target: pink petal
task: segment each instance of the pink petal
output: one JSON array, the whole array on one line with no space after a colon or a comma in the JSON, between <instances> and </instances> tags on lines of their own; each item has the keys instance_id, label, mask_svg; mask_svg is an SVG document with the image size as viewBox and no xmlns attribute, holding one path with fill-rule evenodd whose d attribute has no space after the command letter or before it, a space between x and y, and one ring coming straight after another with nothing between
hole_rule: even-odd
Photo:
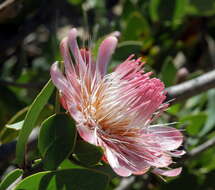
<instances>
[{"instance_id":1,"label":"pink petal","mask_svg":"<svg viewBox=\"0 0 215 190\"><path fill-rule=\"evenodd\" d=\"M76 62L77 66L78 66L81 73L83 74L86 68L86 64L85 64L80 52L77 41L77 31L74 27L69 33L69 39L68 43L69 41L69 46Z\"/></svg>"},{"instance_id":2,"label":"pink petal","mask_svg":"<svg viewBox=\"0 0 215 190\"><path fill-rule=\"evenodd\" d=\"M99 48L99 50L97 62L97 64L96 62L98 70L103 78L104 74L105 75L107 68L108 63L116 47L117 43L117 38L113 36L110 36L106 38L101 44Z\"/></svg>"},{"instance_id":3,"label":"pink petal","mask_svg":"<svg viewBox=\"0 0 215 190\"><path fill-rule=\"evenodd\" d=\"M181 173L182 169L180 166L179 168L167 170L156 168L152 170L152 172L158 175L160 175L169 177L173 177L177 176Z\"/></svg>"},{"instance_id":4,"label":"pink petal","mask_svg":"<svg viewBox=\"0 0 215 190\"><path fill-rule=\"evenodd\" d=\"M123 167L118 167L120 168L113 168L113 169L119 176L126 177L130 176L132 173L131 171Z\"/></svg>"},{"instance_id":5,"label":"pink petal","mask_svg":"<svg viewBox=\"0 0 215 190\"><path fill-rule=\"evenodd\" d=\"M105 149L106 157L107 159L112 168L119 168L119 166L120 166L118 161L117 156L115 156L113 152L112 153L111 149L109 149L106 145L106 151Z\"/></svg>"},{"instance_id":6,"label":"pink petal","mask_svg":"<svg viewBox=\"0 0 215 190\"><path fill-rule=\"evenodd\" d=\"M74 96L76 96L76 101L78 96L79 98L80 92L80 85L78 83L77 78L78 78L73 64L72 61L69 51L68 44L68 39L66 36L61 42L60 48L61 50L61 54L63 58L64 62L65 69L65 73L68 81L69 82L71 83L71 86L70 86Z\"/></svg>"},{"instance_id":7,"label":"pink petal","mask_svg":"<svg viewBox=\"0 0 215 190\"><path fill-rule=\"evenodd\" d=\"M118 158L112 151L108 146L104 145L105 147L105 155L108 162L114 171L119 175L125 177L129 176L133 173L127 168L123 166L125 165L119 163Z\"/></svg>"},{"instance_id":8,"label":"pink petal","mask_svg":"<svg viewBox=\"0 0 215 190\"><path fill-rule=\"evenodd\" d=\"M84 140L92 144L96 144L96 139L94 135L94 132L91 130L87 128L89 127L85 126L77 126L77 129L79 134L83 139Z\"/></svg>"},{"instance_id":9,"label":"pink petal","mask_svg":"<svg viewBox=\"0 0 215 190\"><path fill-rule=\"evenodd\" d=\"M66 98L70 98L71 97L71 93L69 89L69 85L68 82L61 72L58 67L58 62L54 62L56 63L52 64L50 72L52 81L57 88L64 94L66 94L64 95L68 97Z\"/></svg>"},{"instance_id":10,"label":"pink petal","mask_svg":"<svg viewBox=\"0 0 215 190\"><path fill-rule=\"evenodd\" d=\"M172 151L168 153L170 155L174 157L180 157L184 155L185 154L187 153L183 150L175 150L177 151Z\"/></svg>"},{"instance_id":11,"label":"pink petal","mask_svg":"<svg viewBox=\"0 0 215 190\"><path fill-rule=\"evenodd\" d=\"M81 49L80 52L82 57L84 61L88 67L88 73L89 71L88 75L91 75L93 77L95 73L96 67L96 66L95 62L92 56L90 51L88 51L85 49Z\"/></svg>"},{"instance_id":12,"label":"pink petal","mask_svg":"<svg viewBox=\"0 0 215 190\"><path fill-rule=\"evenodd\" d=\"M155 127L150 127L146 130L149 131L152 135L153 133L152 140L155 142L153 143L157 143L163 150L174 150L178 148L182 144L183 140L183 136L180 131L176 129L171 127L162 126L159 126Z\"/></svg>"},{"instance_id":13,"label":"pink petal","mask_svg":"<svg viewBox=\"0 0 215 190\"><path fill-rule=\"evenodd\" d=\"M168 155L164 153L163 154L159 155L161 156L157 155L157 159L156 157L153 161L149 162L152 166L157 167L168 167L171 163L172 165L172 160L171 156Z\"/></svg>"},{"instance_id":14,"label":"pink petal","mask_svg":"<svg viewBox=\"0 0 215 190\"><path fill-rule=\"evenodd\" d=\"M142 175L146 173L147 172L149 172L147 171L151 168L150 167L146 167L146 168L138 172L133 172L134 175Z\"/></svg>"},{"instance_id":15,"label":"pink petal","mask_svg":"<svg viewBox=\"0 0 215 190\"><path fill-rule=\"evenodd\" d=\"M67 76L67 78L69 78L74 77L75 73L74 67L72 61L72 59L71 59L69 50L68 45L68 39L66 36L61 42L60 46L61 54L63 58L65 67L65 72Z\"/></svg>"}]
</instances>

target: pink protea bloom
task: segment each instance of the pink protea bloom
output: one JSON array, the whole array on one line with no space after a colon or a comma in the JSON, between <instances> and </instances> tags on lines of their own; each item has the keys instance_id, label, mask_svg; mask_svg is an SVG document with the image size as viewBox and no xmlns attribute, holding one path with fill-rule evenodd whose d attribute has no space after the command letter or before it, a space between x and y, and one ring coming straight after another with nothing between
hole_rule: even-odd
<instances>
[{"instance_id":1,"label":"pink protea bloom","mask_svg":"<svg viewBox=\"0 0 215 190\"><path fill-rule=\"evenodd\" d=\"M90 52L85 49L79 49L76 38L77 36L77 31L74 27L65 38L61 41L61 52L63 57L65 69L65 75L59 70L57 62L52 65L51 70L51 77L53 82L60 92L62 106L67 110L77 123L77 129L81 137L88 142L100 146L104 149L104 160L107 161L116 173L121 176L128 176L132 174L143 174L151 168L154 173L167 176L176 176L181 172L181 168L169 169L168 166L173 163L172 158L182 155L184 151L175 150L181 145L183 140L183 136L178 130L166 125L153 125L151 124L168 105L163 103L166 97L163 83L158 79L154 78L150 78L151 73L145 73L142 69L143 64L140 59L133 59L133 54L115 69L112 73L106 75L106 69L111 56L115 49L117 44L116 32L104 39L99 48L97 61L94 61ZM71 57L70 52L72 53L73 57Z\"/></svg>"}]
</instances>

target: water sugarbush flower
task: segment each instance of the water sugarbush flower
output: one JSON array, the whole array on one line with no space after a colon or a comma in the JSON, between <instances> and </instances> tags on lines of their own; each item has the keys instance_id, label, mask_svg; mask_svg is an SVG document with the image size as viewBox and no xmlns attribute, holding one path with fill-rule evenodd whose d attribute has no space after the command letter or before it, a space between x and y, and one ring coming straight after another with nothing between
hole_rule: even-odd
<instances>
[{"instance_id":1,"label":"water sugarbush flower","mask_svg":"<svg viewBox=\"0 0 215 190\"><path fill-rule=\"evenodd\" d=\"M142 68L144 63L139 59L134 59L132 54L110 74L106 74L107 66L114 51L117 45L117 39L114 33L105 38L99 48L96 62L92 56L90 50L83 49L79 49L77 42L77 31L74 27L62 41L60 47L64 63L65 69L64 73L59 70L57 62L52 65L51 70L51 77L53 82L60 92L60 97L62 105L70 114L76 122L79 135L87 142L100 146L104 149L104 155L103 160L109 163L115 172L121 176L128 176L132 174L143 174L149 170L160 175L171 176L176 176L181 172L181 168L171 169L168 166L173 163L172 158L182 155L185 151L177 150L181 145L183 141L183 137L180 131L169 126L160 124L154 125L151 123L167 108L168 104L164 102L166 95L164 88L164 84L157 78L150 78L151 72L145 73Z\"/></svg>"}]
</instances>

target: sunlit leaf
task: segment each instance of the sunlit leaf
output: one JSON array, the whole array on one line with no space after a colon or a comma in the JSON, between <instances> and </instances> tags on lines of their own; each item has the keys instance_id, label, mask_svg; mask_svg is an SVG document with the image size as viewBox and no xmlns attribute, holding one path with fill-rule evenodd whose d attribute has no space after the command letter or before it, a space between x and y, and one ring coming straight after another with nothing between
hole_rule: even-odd
<instances>
[{"instance_id":1,"label":"sunlit leaf","mask_svg":"<svg viewBox=\"0 0 215 190\"><path fill-rule=\"evenodd\" d=\"M16 123L11 124L7 124L6 126L7 128L17 130L21 130L24 122L24 120Z\"/></svg>"},{"instance_id":2,"label":"sunlit leaf","mask_svg":"<svg viewBox=\"0 0 215 190\"><path fill-rule=\"evenodd\" d=\"M25 116L27 111L28 111L28 107L26 107L24 108L19 111L13 116L12 117L7 123L6 126L5 125L3 129L0 133L0 140L1 144L3 144L13 141L18 135L18 130L14 129L9 127L9 128L6 127L12 125L10 124L18 123L23 120ZM21 128L21 125L20 126Z\"/></svg>"},{"instance_id":3,"label":"sunlit leaf","mask_svg":"<svg viewBox=\"0 0 215 190\"><path fill-rule=\"evenodd\" d=\"M86 169L70 169L68 170L61 170L52 172L46 171L48 172L41 172L33 175L26 178L18 184L15 190L29 190L29 186L32 190L87 190L105 190L107 186L109 179L105 174Z\"/></svg>"},{"instance_id":4,"label":"sunlit leaf","mask_svg":"<svg viewBox=\"0 0 215 190\"><path fill-rule=\"evenodd\" d=\"M10 172L10 173L6 175L4 179L1 181L0 186L0 190L7 190L8 187L18 178L23 174L23 171L20 169L16 169Z\"/></svg>"},{"instance_id":5,"label":"sunlit leaf","mask_svg":"<svg viewBox=\"0 0 215 190\"><path fill-rule=\"evenodd\" d=\"M197 114L189 115L184 117L180 119L180 123L183 123L181 124L186 125L186 132L190 134L191 135L198 135L199 132L202 128L207 118L207 117L206 113L199 113Z\"/></svg>"},{"instance_id":6,"label":"sunlit leaf","mask_svg":"<svg viewBox=\"0 0 215 190\"><path fill-rule=\"evenodd\" d=\"M59 169L84 169L84 167L77 164L74 164L71 160L67 159L66 159L60 164Z\"/></svg>"},{"instance_id":7,"label":"sunlit leaf","mask_svg":"<svg viewBox=\"0 0 215 190\"><path fill-rule=\"evenodd\" d=\"M42 90L38 95L32 104L28 111L23 124L22 130L20 131L17 143L16 150L16 163L20 165L21 165L24 159L25 149L26 144L29 136L34 127L38 117L43 108L46 104L52 93L54 89L54 86L50 80L45 86Z\"/></svg>"}]
</instances>

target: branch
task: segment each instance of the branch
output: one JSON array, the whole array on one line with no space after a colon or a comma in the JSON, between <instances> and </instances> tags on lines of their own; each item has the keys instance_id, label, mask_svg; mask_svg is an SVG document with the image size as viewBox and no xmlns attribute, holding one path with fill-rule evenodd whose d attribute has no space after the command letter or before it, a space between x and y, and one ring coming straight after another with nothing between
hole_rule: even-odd
<instances>
[{"instance_id":1,"label":"branch","mask_svg":"<svg viewBox=\"0 0 215 190\"><path fill-rule=\"evenodd\" d=\"M122 179L119 185L115 190L129 190L131 186L135 180L135 176L133 176L126 178L122 178Z\"/></svg>"},{"instance_id":2,"label":"branch","mask_svg":"<svg viewBox=\"0 0 215 190\"><path fill-rule=\"evenodd\" d=\"M175 100L170 103L173 104L174 104L187 99L191 97L199 94L206 91L207 90L213 88L215 88L215 70L214 70L193 79L182 83L168 88L166 89L167 91L167 101L174 99Z\"/></svg>"},{"instance_id":3,"label":"branch","mask_svg":"<svg viewBox=\"0 0 215 190\"><path fill-rule=\"evenodd\" d=\"M193 149L188 153L186 158L188 159L196 157L198 155L209 148L215 145L215 137L214 137L210 139L197 147Z\"/></svg>"},{"instance_id":4,"label":"branch","mask_svg":"<svg viewBox=\"0 0 215 190\"><path fill-rule=\"evenodd\" d=\"M0 12L4 10L6 8L10 6L15 3L16 0L8 0L4 1L4 2L0 4Z\"/></svg>"}]
</instances>

